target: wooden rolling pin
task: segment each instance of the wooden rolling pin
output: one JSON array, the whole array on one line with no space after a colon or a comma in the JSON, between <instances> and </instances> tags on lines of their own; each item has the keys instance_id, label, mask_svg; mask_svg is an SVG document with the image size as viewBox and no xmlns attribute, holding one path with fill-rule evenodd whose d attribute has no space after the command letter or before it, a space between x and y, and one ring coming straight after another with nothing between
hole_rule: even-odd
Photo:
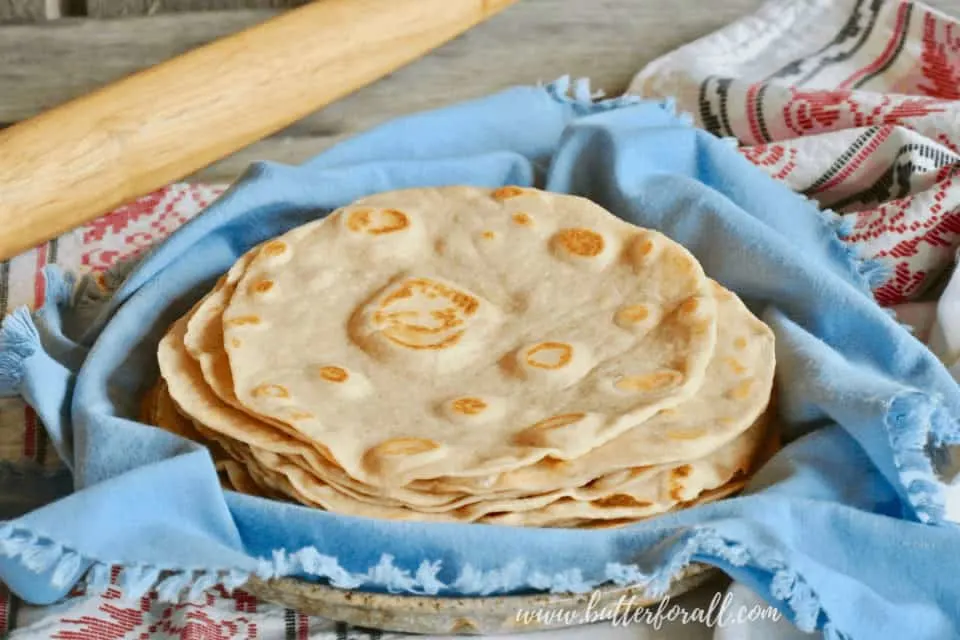
<instances>
[{"instance_id":1,"label":"wooden rolling pin","mask_svg":"<svg viewBox=\"0 0 960 640\"><path fill-rule=\"evenodd\" d=\"M219 40L0 131L0 259L6 259L80 225L124 203L184 177L295 122L306 115L407 64L511 4L517 0L317 0L247 30Z\"/></svg>"}]
</instances>

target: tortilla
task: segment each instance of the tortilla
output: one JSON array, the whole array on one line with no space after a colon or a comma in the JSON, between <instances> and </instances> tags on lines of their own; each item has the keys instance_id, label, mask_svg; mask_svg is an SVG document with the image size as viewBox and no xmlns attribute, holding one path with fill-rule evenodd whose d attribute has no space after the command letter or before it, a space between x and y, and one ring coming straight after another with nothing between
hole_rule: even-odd
<instances>
[{"instance_id":1,"label":"tortilla","mask_svg":"<svg viewBox=\"0 0 960 640\"><path fill-rule=\"evenodd\" d=\"M289 424L310 441L320 443L350 476L374 486L403 485L415 479L482 475L519 468L544 457L573 459L694 395L700 387L716 343L716 305L705 275L693 255L664 235L630 225L583 198L515 188L490 190L462 187L408 190L371 196L264 244L247 268L223 313L223 335L236 397L249 413Z\"/></svg>"}]
</instances>

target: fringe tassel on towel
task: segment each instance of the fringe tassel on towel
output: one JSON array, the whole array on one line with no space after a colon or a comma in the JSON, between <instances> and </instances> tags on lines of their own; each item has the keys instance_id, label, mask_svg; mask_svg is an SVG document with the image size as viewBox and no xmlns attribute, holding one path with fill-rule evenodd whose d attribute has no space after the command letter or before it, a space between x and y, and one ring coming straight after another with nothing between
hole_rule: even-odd
<instances>
[{"instance_id":1,"label":"fringe tassel on towel","mask_svg":"<svg viewBox=\"0 0 960 640\"><path fill-rule=\"evenodd\" d=\"M542 86L549 96L559 102L571 105L578 115L587 115L614 109L639 103L642 99L635 96L625 95L615 98L603 99L603 91L591 92L589 78L580 78L572 81L570 76L563 76L554 81Z\"/></svg>"},{"instance_id":2,"label":"fringe tassel on towel","mask_svg":"<svg viewBox=\"0 0 960 640\"><path fill-rule=\"evenodd\" d=\"M26 307L19 307L9 314L0 325L0 397L16 395L23 373L24 361L33 355L40 346L40 338L29 311Z\"/></svg>"},{"instance_id":3,"label":"fringe tassel on towel","mask_svg":"<svg viewBox=\"0 0 960 640\"><path fill-rule=\"evenodd\" d=\"M76 286L75 276L71 273L54 264L46 265L42 271L45 282L45 288L44 305L38 312L48 307L71 307L73 303L73 297Z\"/></svg>"},{"instance_id":4,"label":"fringe tassel on towel","mask_svg":"<svg viewBox=\"0 0 960 640\"><path fill-rule=\"evenodd\" d=\"M192 575L187 572L176 572L162 579L156 586L155 590L159 601L164 602L177 602L181 601L183 592L189 589L192 579ZM247 581L245 574L243 582Z\"/></svg>"},{"instance_id":5,"label":"fringe tassel on towel","mask_svg":"<svg viewBox=\"0 0 960 640\"><path fill-rule=\"evenodd\" d=\"M888 408L885 424L893 453L894 462L902 484L906 489L908 501L913 508L919 521L925 523L942 521L946 510L943 487L929 478L936 478L936 472L927 453L928 445L955 445L960 443L960 426L952 419L937 399L921 392L908 392L894 398Z\"/></svg>"},{"instance_id":6,"label":"fringe tassel on towel","mask_svg":"<svg viewBox=\"0 0 960 640\"><path fill-rule=\"evenodd\" d=\"M584 116L625 107L649 101L649 99L629 94L624 94L614 98L605 98L605 94L602 90L592 91L589 78L579 78L572 81L570 76L563 76L542 87L556 101L571 105L579 116ZM690 126L695 122L690 114L677 111L676 102L673 98L667 98L660 101L661 107L684 124Z\"/></svg>"},{"instance_id":7,"label":"fringe tassel on towel","mask_svg":"<svg viewBox=\"0 0 960 640\"><path fill-rule=\"evenodd\" d=\"M750 566L770 575L770 594L785 603L799 629L810 632L822 621L826 637L844 640L845 635L833 628L823 611L818 597L811 587L773 551L753 555L747 547L726 540L711 528L697 528L665 542L675 548L660 569L647 574L637 566L611 563L600 576L586 577L577 568L552 575L537 574L524 578L524 562L517 560L497 569L482 571L466 565L449 587L461 592L474 594L531 587L557 593L584 592L606 583L643 587L651 597L662 596L676 577L695 560L714 558L733 566ZM364 584L382 587L389 591L433 595L448 587L438 577L442 564L438 561L422 563L414 574L395 565L393 557L385 555L364 573L352 573L340 566L336 559L319 553L315 548L309 547L293 553L276 552L270 560L262 559L256 574L263 579L301 574L326 579L340 588L355 588ZM196 600L207 590L220 583L231 591L243 585L251 575L238 569L202 571L164 569L150 565L131 565L121 569L116 584L125 599L135 599L153 591L160 602L178 602L185 598ZM108 565L86 559L80 554L54 542L14 528L8 523L0 523L0 555L21 558L25 565L36 571L54 570L54 580L64 584L73 579L84 563L91 564L83 580L89 594L101 593L111 586L111 570Z\"/></svg>"},{"instance_id":8,"label":"fringe tassel on towel","mask_svg":"<svg viewBox=\"0 0 960 640\"><path fill-rule=\"evenodd\" d=\"M13 310L0 324L0 397L16 395L23 375L25 363L42 346L40 336L34 321L34 316L25 305ZM47 265L43 271L45 286L44 304L34 314L44 322L53 309L72 306L75 281L72 275L65 272L55 265Z\"/></svg>"}]
</instances>

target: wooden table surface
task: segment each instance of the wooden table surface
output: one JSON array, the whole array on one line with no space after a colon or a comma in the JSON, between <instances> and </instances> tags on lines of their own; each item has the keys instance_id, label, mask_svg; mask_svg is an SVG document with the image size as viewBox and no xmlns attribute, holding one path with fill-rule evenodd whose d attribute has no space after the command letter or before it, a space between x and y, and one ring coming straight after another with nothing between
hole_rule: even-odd
<instances>
[{"instance_id":1,"label":"wooden table surface","mask_svg":"<svg viewBox=\"0 0 960 640\"><path fill-rule=\"evenodd\" d=\"M352 134L392 117L485 94L512 85L549 81L566 74L591 77L594 87L616 95L646 62L755 10L763 0L524 0L404 69L306 118L291 127L202 171L195 179L229 182L255 159L297 163ZM0 0L0 126L20 120L130 73L272 16L279 6L290 6L303 0ZM960 13L960 0L928 0L929 4ZM303 82L323 82L323 77L312 77ZM48 19L70 14L89 16Z\"/></svg>"},{"instance_id":2,"label":"wooden table surface","mask_svg":"<svg viewBox=\"0 0 960 640\"><path fill-rule=\"evenodd\" d=\"M518 4L402 70L314 114L282 132L248 148L203 171L196 178L209 181L230 181L254 160L303 161L344 137L393 117L485 94L512 85L550 81L564 74L590 77L595 87L613 94L622 90L642 64L686 42L706 34L755 9L762 0L728 0L706 3L701 0L521 0ZM128 74L272 16L273 9L248 9L180 12L177 8L203 5L205 0L150 0L156 14L107 20L77 17L0 25L0 124L13 123ZM107 0L94 0L90 14L144 13L137 0L116 0L124 9L105 10ZM0 18L11 13L13 4L27 8L32 0L0 0ZM229 0L210 0L216 8ZM321 76L303 82L323 82Z\"/></svg>"}]
</instances>

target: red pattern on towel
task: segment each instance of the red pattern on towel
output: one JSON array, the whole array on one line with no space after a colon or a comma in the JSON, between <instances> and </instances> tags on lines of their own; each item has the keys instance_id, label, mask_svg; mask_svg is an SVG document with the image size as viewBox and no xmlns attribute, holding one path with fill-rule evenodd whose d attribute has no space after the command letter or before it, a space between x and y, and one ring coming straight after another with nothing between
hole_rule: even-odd
<instances>
[{"instance_id":1,"label":"red pattern on towel","mask_svg":"<svg viewBox=\"0 0 960 640\"><path fill-rule=\"evenodd\" d=\"M884 305L902 304L924 294L951 265L960 243L960 185L955 180L960 161L960 23L919 3L843 0L833 3L796 3L785 0L749 22L738 23L655 61L635 79L632 90L646 96L677 95L679 108L692 113L699 124L717 134L738 138L744 156L779 181L852 219L856 232L845 240L859 248L861 256L883 262L890 276L875 286L875 296ZM782 16L798 10L803 16L784 26Z\"/></svg>"}]
</instances>

